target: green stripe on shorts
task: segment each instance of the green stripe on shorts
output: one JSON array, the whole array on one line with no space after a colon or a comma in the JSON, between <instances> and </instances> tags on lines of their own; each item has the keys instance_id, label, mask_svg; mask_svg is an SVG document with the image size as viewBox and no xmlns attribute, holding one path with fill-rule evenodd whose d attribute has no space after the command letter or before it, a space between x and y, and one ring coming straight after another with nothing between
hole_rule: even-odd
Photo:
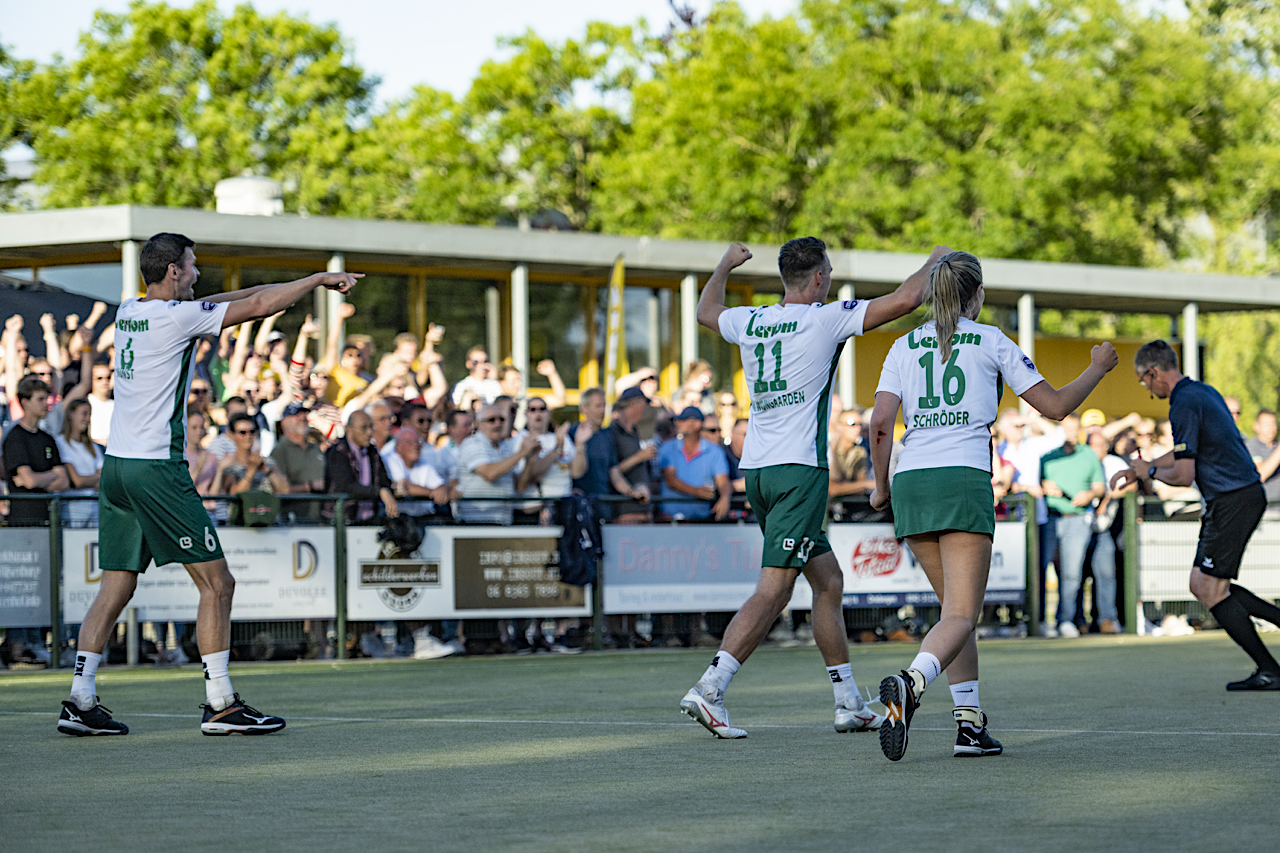
<instances>
[{"instance_id":1,"label":"green stripe on shorts","mask_svg":"<svg viewBox=\"0 0 1280 853\"><path fill-rule=\"evenodd\" d=\"M994 497L990 473L967 467L954 466L913 470L897 473L892 480L891 493L895 536L899 538L926 533L953 531L980 533L994 536Z\"/></svg>"}]
</instances>

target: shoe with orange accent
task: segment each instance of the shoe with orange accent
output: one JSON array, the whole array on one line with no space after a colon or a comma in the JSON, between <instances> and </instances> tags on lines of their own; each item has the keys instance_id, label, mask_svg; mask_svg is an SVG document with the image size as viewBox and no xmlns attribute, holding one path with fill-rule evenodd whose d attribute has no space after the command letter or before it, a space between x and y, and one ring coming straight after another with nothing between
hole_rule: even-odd
<instances>
[{"instance_id":1,"label":"shoe with orange accent","mask_svg":"<svg viewBox=\"0 0 1280 853\"><path fill-rule=\"evenodd\" d=\"M220 711L215 711L211 705L206 704L201 706L204 710L201 732L205 735L223 736L237 733L247 735L259 735L272 733L283 729L286 724L285 719L262 714L243 702L237 692L234 696L233 702Z\"/></svg>"},{"instance_id":2,"label":"shoe with orange accent","mask_svg":"<svg viewBox=\"0 0 1280 853\"><path fill-rule=\"evenodd\" d=\"M730 724L729 715L723 704L723 692L699 681L680 702L680 710L702 725L716 737L726 739L745 738L748 733L744 730L733 728Z\"/></svg>"},{"instance_id":3,"label":"shoe with orange accent","mask_svg":"<svg viewBox=\"0 0 1280 853\"><path fill-rule=\"evenodd\" d=\"M899 761L905 754L908 742L908 730L911 719L919 703L919 697L922 692L924 677L915 678L912 672L903 670L900 675L886 677L880 684L880 702L886 707L886 718L879 729L880 741L883 753L890 761Z\"/></svg>"}]
</instances>

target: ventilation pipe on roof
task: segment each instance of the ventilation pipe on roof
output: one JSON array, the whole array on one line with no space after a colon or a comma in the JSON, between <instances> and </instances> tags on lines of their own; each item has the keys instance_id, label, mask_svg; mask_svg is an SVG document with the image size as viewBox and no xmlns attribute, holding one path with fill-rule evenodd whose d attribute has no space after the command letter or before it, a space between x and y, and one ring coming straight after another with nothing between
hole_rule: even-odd
<instances>
[{"instance_id":1,"label":"ventilation pipe on roof","mask_svg":"<svg viewBox=\"0 0 1280 853\"><path fill-rule=\"evenodd\" d=\"M283 214L282 186L279 182L265 177L255 176L242 176L222 180L215 185L216 210L220 213L271 216Z\"/></svg>"}]
</instances>

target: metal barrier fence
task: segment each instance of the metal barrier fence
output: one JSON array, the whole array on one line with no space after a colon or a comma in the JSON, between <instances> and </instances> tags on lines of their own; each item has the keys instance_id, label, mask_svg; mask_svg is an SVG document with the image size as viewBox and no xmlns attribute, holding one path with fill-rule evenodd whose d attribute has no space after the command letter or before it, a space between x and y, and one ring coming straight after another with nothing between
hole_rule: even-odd
<instances>
[{"instance_id":1,"label":"metal barrier fence","mask_svg":"<svg viewBox=\"0 0 1280 853\"><path fill-rule=\"evenodd\" d=\"M97 498L38 494L10 494L5 501L45 501L49 507L47 526L0 528L0 626L50 626L55 646L50 665L59 666L59 645L63 636L65 547L83 549L84 534L63 524L63 506L68 502L91 501ZM1125 590L1121 618L1129 634L1137 630L1143 605L1166 607L1171 602L1188 602L1187 576L1196 545L1197 525L1154 517L1139 520L1144 505L1131 493L1124 502L1123 573L1120 586ZM332 530L333 580L333 606L328 615L311 616L334 620L338 640L333 651L340 659L346 655L347 622L358 609L349 601L348 548L354 541L366 550L375 528L348 526L345 513L350 499L342 494L301 494L279 497L283 504L324 502L335 509L323 519L303 511L289 529ZM1028 623L1029 633L1036 633L1043 619L1044 603L1039 596L1039 538L1032 503L1013 495L1006 503L1023 530L1024 594L1018 616ZM1265 520L1255 534L1244 559L1244 579L1261 597L1280 598L1280 562L1270 558L1280 543L1280 521ZM605 570L601 566L597 583L590 585L590 602L572 611L593 618L593 646L600 648L603 639ZM479 536L531 534L538 527L508 528L475 525L459 528ZM869 596L846 596L846 607L883 607L883 599ZM740 512L726 525L758 530ZM475 498L483 502L529 503L531 498ZM659 533L669 525L655 525L658 540L678 539L678 533ZM630 502L627 497L606 497L601 503ZM222 527L218 531L226 537L236 528ZM860 564L861 577L874 571ZM248 588L244 585L237 591L237 602ZM233 500L228 496L212 496L208 500ZM265 611L252 621L264 621ZM917 598L923 606L929 606L927 599ZM286 528L258 528L259 532Z\"/></svg>"}]
</instances>

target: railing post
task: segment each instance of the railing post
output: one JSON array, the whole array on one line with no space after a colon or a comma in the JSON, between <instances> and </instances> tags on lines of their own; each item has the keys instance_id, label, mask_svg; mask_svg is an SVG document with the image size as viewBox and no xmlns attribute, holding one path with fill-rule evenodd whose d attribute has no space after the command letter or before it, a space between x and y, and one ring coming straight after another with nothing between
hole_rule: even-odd
<instances>
[{"instance_id":1,"label":"railing post","mask_svg":"<svg viewBox=\"0 0 1280 853\"><path fill-rule=\"evenodd\" d=\"M596 580L592 585L592 648L597 651L604 650L604 635L607 622L607 618L604 612L603 601L603 573L604 563L603 559L598 559Z\"/></svg>"},{"instance_id":2,"label":"railing post","mask_svg":"<svg viewBox=\"0 0 1280 853\"><path fill-rule=\"evenodd\" d=\"M1026 612L1031 621L1028 630L1028 636L1041 636L1042 614L1043 603L1040 599L1039 576L1039 533L1036 518L1036 499L1029 494L1023 493L1022 500L1024 519L1026 550Z\"/></svg>"},{"instance_id":3,"label":"railing post","mask_svg":"<svg viewBox=\"0 0 1280 853\"><path fill-rule=\"evenodd\" d=\"M61 551L61 501L55 494L49 502L50 543L49 558L50 575L49 582L50 621L52 638L50 664L50 668L60 668L62 624L61 601L60 593L62 564Z\"/></svg>"},{"instance_id":4,"label":"railing post","mask_svg":"<svg viewBox=\"0 0 1280 853\"><path fill-rule=\"evenodd\" d=\"M346 660L347 596L347 548L345 524L345 496L339 496L335 501L335 522L334 526L335 548L335 659Z\"/></svg>"},{"instance_id":5,"label":"railing post","mask_svg":"<svg viewBox=\"0 0 1280 853\"><path fill-rule=\"evenodd\" d=\"M140 640L138 608L134 606L130 606L125 609L126 621L126 664L131 667L139 665Z\"/></svg>"},{"instance_id":6,"label":"railing post","mask_svg":"<svg viewBox=\"0 0 1280 853\"><path fill-rule=\"evenodd\" d=\"M1123 499L1124 521L1123 531L1125 539L1124 578L1124 626L1126 634L1135 634L1139 632L1140 619L1146 618L1141 609L1138 585L1139 565L1137 519L1138 496L1136 492L1128 492Z\"/></svg>"}]
</instances>

